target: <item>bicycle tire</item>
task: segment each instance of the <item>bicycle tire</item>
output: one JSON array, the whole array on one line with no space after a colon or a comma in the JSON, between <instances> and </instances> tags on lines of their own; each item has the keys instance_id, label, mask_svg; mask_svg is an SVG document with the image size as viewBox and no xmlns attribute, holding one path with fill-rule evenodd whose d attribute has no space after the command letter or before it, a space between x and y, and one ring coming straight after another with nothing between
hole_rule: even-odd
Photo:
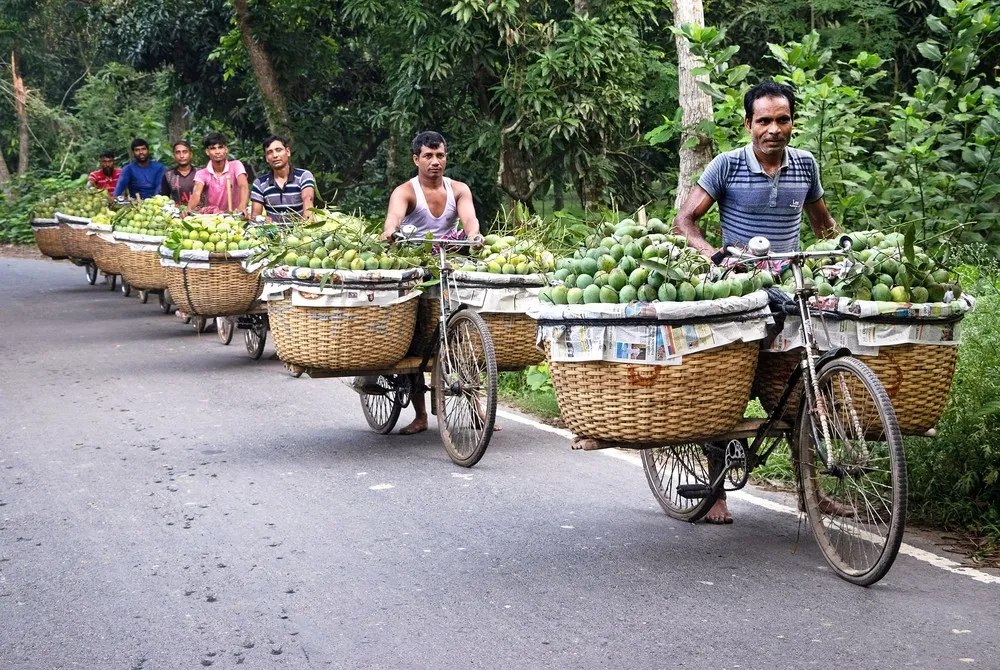
<instances>
[{"instance_id":1,"label":"bicycle tire","mask_svg":"<svg viewBox=\"0 0 1000 670\"><path fill-rule=\"evenodd\" d=\"M447 323L445 334L448 350L447 354L439 349L435 358L433 381L436 411L441 437L448 455L454 463L463 467L472 467L481 459L489 445L494 429L497 400L497 369L493 342L488 328L480 315L470 310L464 309L452 314Z\"/></svg>"},{"instance_id":2,"label":"bicycle tire","mask_svg":"<svg viewBox=\"0 0 1000 670\"><path fill-rule=\"evenodd\" d=\"M906 466L901 434L888 394L874 373L863 363L854 357L842 357L827 362L817 373L820 392L816 405L822 404L827 413L833 451L831 465L822 463L823 438L821 424L809 412L804 401L799 408L797 449L799 485L810 527L825 558L837 575L849 582L863 586L871 585L883 578L894 562L903 538L907 495Z\"/></svg>"},{"instance_id":3,"label":"bicycle tire","mask_svg":"<svg viewBox=\"0 0 1000 670\"><path fill-rule=\"evenodd\" d=\"M378 377L377 385L385 389L385 394L371 394L361 393L360 396L363 413L370 428L378 434L387 434L391 432L398 421L402 408L399 398L399 383L395 375L383 375Z\"/></svg>"},{"instance_id":4,"label":"bicycle tire","mask_svg":"<svg viewBox=\"0 0 1000 670\"><path fill-rule=\"evenodd\" d=\"M657 501L669 517L682 521L696 522L705 516L717 499L718 491L713 490L710 494L702 498L685 498L679 494L676 488L680 485L691 485L710 486L711 480L709 460L701 444L685 444L681 445L641 450L641 458L648 485Z\"/></svg>"}]
</instances>

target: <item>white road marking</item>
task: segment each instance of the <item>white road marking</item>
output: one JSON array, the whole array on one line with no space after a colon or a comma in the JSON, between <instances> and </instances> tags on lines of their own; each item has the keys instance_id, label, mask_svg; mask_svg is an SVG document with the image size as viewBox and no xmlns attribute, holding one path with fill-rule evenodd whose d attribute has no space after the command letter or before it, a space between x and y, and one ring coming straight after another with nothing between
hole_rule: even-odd
<instances>
[{"instance_id":1,"label":"white road marking","mask_svg":"<svg viewBox=\"0 0 1000 670\"><path fill-rule=\"evenodd\" d=\"M369 487L369 489L374 491L385 490L394 488L393 484L383 483L384 484L379 484Z\"/></svg>"},{"instance_id":2,"label":"white road marking","mask_svg":"<svg viewBox=\"0 0 1000 670\"><path fill-rule=\"evenodd\" d=\"M953 560L913 546L903 542L898 552L951 573L965 576L982 583L1000 585L1000 575L994 575L973 568L965 567ZM728 493L730 497L773 511L797 516L799 512L796 508L754 495L743 490ZM498 409L496 413L506 420L522 424L536 429L555 434L570 440L574 437L573 432L544 424L520 415ZM631 463L641 467L641 459L638 452L633 453L615 449L599 450L602 455ZM973 662L970 658L967 662Z\"/></svg>"}]
</instances>

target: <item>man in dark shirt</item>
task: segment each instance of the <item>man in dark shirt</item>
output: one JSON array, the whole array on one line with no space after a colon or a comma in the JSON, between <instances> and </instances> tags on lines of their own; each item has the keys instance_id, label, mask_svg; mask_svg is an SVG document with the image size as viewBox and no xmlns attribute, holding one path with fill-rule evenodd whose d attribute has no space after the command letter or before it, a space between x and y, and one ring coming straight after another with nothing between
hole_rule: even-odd
<instances>
[{"instance_id":1,"label":"man in dark shirt","mask_svg":"<svg viewBox=\"0 0 1000 670\"><path fill-rule=\"evenodd\" d=\"M172 148L176 166L165 171L161 187L161 193L170 196L173 201L179 205L188 205L194 188L195 168L191 165L192 155L190 144L185 140L177 140Z\"/></svg>"},{"instance_id":2,"label":"man in dark shirt","mask_svg":"<svg viewBox=\"0 0 1000 670\"><path fill-rule=\"evenodd\" d=\"M122 170L114 192L116 198L120 196L127 190L131 197L149 198L159 194L165 168L163 164L149 159L149 146L147 141L138 137L133 140L131 145L134 161L125 166Z\"/></svg>"}]
</instances>

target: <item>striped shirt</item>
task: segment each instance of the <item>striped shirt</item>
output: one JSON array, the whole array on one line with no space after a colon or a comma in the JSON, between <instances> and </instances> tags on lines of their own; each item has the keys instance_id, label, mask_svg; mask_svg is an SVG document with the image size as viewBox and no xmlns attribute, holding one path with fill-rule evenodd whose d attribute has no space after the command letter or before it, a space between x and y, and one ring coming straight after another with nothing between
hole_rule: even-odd
<instances>
[{"instance_id":1,"label":"striped shirt","mask_svg":"<svg viewBox=\"0 0 1000 670\"><path fill-rule=\"evenodd\" d=\"M304 216L302 194L302 190L308 188L315 189L315 179L310 171L293 167L283 187L279 187L275 181L272 173L265 174L255 180L251 192L250 198L252 202L262 204L265 212L272 221L279 223L289 222Z\"/></svg>"},{"instance_id":2,"label":"striped shirt","mask_svg":"<svg viewBox=\"0 0 1000 670\"><path fill-rule=\"evenodd\" d=\"M703 173L698 183L719 205L724 245L745 245L753 236L763 236L769 239L773 252L786 252L798 249L803 206L821 199L824 193L816 160L810 152L786 147L780 168L772 178L763 171L751 145L717 155Z\"/></svg>"}]
</instances>

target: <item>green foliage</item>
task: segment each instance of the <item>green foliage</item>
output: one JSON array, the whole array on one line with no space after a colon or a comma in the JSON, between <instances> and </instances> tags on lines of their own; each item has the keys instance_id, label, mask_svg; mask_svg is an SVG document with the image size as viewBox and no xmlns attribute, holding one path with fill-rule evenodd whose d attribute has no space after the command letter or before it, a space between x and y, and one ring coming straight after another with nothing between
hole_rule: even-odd
<instances>
[{"instance_id":1,"label":"green foliage","mask_svg":"<svg viewBox=\"0 0 1000 670\"><path fill-rule=\"evenodd\" d=\"M34 238L30 223L32 212L39 202L58 192L83 186L86 178L72 179L61 177L43 177L36 173L28 173L24 175L13 177L0 192L0 243L33 244Z\"/></svg>"},{"instance_id":2,"label":"green foliage","mask_svg":"<svg viewBox=\"0 0 1000 670\"><path fill-rule=\"evenodd\" d=\"M947 255L956 244L986 244L1000 257L1000 92L995 76L980 74L982 58L990 53L1000 34L1000 6L985 0L941 1L944 14L926 19L933 36L918 47L929 66L915 69L915 87L888 102L877 97L877 89L888 76L887 60L866 51L847 62L834 62L831 49L823 46L817 31L783 46L768 44L777 71L758 73L792 85L797 91L794 145L812 151L820 164L827 203L834 217L849 229L872 228L906 230L915 225L917 243ZM722 30L684 28L684 33L712 81L704 86L715 102L714 119L696 130L712 138L719 150L727 150L744 142L742 98L745 70L729 66L737 47L724 47ZM647 135L652 143L666 142L681 131L677 120L671 119Z\"/></svg>"},{"instance_id":3,"label":"green foliage","mask_svg":"<svg viewBox=\"0 0 1000 670\"><path fill-rule=\"evenodd\" d=\"M935 438L908 438L905 444L909 469L911 514L921 520L992 536L995 541L1000 541L1000 388L1000 287L1000 273L994 265L992 276L982 276L977 288L993 292L981 295L976 309L963 321L963 341L949 402Z\"/></svg>"}]
</instances>

